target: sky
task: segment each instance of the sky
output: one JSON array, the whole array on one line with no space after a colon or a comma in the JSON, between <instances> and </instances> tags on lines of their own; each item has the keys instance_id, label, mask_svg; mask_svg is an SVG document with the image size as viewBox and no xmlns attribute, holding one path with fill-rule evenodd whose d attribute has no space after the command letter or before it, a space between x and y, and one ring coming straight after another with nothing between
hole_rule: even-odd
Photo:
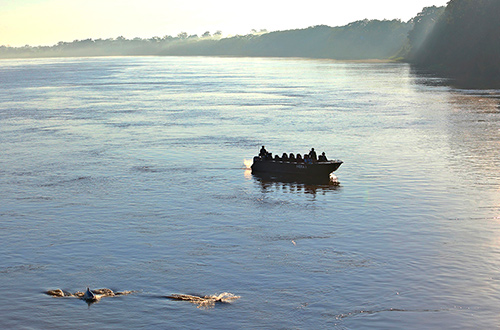
<instances>
[{"instance_id":1,"label":"sky","mask_svg":"<svg viewBox=\"0 0 500 330\"><path fill-rule=\"evenodd\" d=\"M232 0L0 0L0 44L16 47L27 45L35 46L56 44L60 41L70 42L74 40L124 37L130 39L137 37L141 38L162 37L168 35L176 36L182 32L201 35L208 30L211 34L221 30L224 36L249 34L253 29L272 31L304 28L317 25L340 26L362 19L399 19L406 21L415 16L425 7L446 5L449 0L309 0L305 1L259 0L244 1Z\"/></svg>"}]
</instances>

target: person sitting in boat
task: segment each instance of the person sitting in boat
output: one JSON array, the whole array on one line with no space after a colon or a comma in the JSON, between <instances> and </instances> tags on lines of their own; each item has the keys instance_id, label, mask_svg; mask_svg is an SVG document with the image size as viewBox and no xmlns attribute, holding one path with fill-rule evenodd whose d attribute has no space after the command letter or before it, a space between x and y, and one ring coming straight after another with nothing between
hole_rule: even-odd
<instances>
[{"instance_id":1,"label":"person sitting in boat","mask_svg":"<svg viewBox=\"0 0 500 330\"><path fill-rule=\"evenodd\" d=\"M288 159L288 155L285 153L283 153L282 157L281 157L283 161L287 161Z\"/></svg>"},{"instance_id":2,"label":"person sitting in boat","mask_svg":"<svg viewBox=\"0 0 500 330\"><path fill-rule=\"evenodd\" d=\"M303 162L303 158L302 158L301 154L298 153L296 157L297 162Z\"/></svg>"},{"instance_id":3,"label":"person sitting in boat","mask_svg":"<svg viewBox=\"0 0 500 330\"><path fill-rule=\"evenodd\" d=\"M295 161L295 155L292 153L290 153L289 157L290 161Z\"/></svg>"},{"instance_id":4,"label":"person sitting in boat","mask_svg":"<svg viewBox=\"0 0 500 330\"><path fill-rule=\"evenodd\" d=\"M308 164L312 163L311 158L310 160L309 154L304 154L304 163Z\"/></svg>"},{"instance_id":5,"label":"person sitting in boat","mask_svg":"<svg viewBox=\"0 0 500 330\"><path fill-rule=\"evenodd\" d=\"M327 156L326 158L325 152L321 152L323 153L320 155L318 160L321 162L326 162L327 160Z\"/></svg>"},{"instance_id":6,"label":"person sitting in boat","mask_svg":"<svg viewBox=\"0 0 500 330\"><path fill-rule=\"evenodd\" d=\"M312 161L317 161L317 155L314 149L315 148L311 148L310 152L309 153L309 159Z\"/></svg>"},{"instance_id":7,"label":"person sitting in boat","mask_svg":"<svg viewBox=\"0 0 500 330\"><path fill-rule=\"evenodd\" d=\"M275 155L274 158L275 161L280 161L281 160L279 156L277 155Z\"/></svg>"}]
</instances>

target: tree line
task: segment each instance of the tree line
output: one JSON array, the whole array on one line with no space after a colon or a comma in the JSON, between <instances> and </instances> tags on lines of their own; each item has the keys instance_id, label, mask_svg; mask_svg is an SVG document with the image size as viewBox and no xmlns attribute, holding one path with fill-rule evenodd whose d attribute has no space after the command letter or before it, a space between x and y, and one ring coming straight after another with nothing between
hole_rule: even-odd
<instances>
[{"instance_id":1,"label":"tree line","mask_svg":"<svg viewBox=\"0 0 500 330\"><path fill-rule=\"evenodd\" d=\"M500 0L450 0L445 8L425 8L414 20L414 26L409 33L405 51L403 51L403 59L415 65L453 78L456 83L464 87L477 87L500 88L500 21L498 17L500 13Z\"/></svg>"},{"instance_id":2,"label":"tree line","mask_svg":"<svg viewBox=\"0 0 500 330\"><path fill-rule=\"evenodd\" d=\"M500 21L497 16L500 11L500 0L450 0L446 7L426 7L407 23L397 20L361 20L339 27L320 25L302 29L270 32L252 30L250 34L223 38L221 30L212 34L207 31L202 36L192 35L182 31L175 37L169 36L144 39L139 38L129 39L124 38L76 40L72 42L60 42L56 45L33 47L29 46L17 47L0 46L0 58L47 57L160 55L158 56L212 56L301 57L345 60L390 59L408 62L419 68L423 68L454 78L456 82L463 84L483 85L487 87L500 87Z\"/></svg>"},{"instance_id":3,"label":"tree line","mask_svg":"<svg viewBox=\"0 0 500 330\"><path fill-rule=\"evenodd\" d=\"M331 27L324 25L315 26L303 29L269 32L262 30L258 31L254 30L250 34L223 38L220 30L213 34L206 32L201 37L181 32L175 37L169 36L144 39L139 38L129 39L122 37L107 39L94 39L77 40L70 42L61 42L52 46L41 46L37 47L27 46L14 48L4 46L0 47L0 58L99 56L163 55L168 56L245 56L274 57L301 57L343 59L384 59L393 55L404 41L410 28L410 24L396 20L362 20L340 27Z\"/></svg>"}]
</instances>

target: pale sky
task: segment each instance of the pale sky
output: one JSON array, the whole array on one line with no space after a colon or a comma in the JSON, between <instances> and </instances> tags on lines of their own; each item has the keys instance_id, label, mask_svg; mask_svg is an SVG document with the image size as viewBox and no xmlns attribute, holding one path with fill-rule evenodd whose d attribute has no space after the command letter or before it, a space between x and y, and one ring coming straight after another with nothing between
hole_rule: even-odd
<instances>
[{"instance_id":1,"label":"pale sky","mask_svg":"<svg viewBox=\"0 0 500 330\"><path fill-rule=\"evenodd\" d=\"M222 31L224 36L250 33L252 29L274 31L301 28L317 25L341 26L357 20L367 19L399 19L406 21L413 17L425 7L446 5L449 0L310 0L306 1L256 0L249 1L227 0L0 0L0 45L21 46L53 45L60 41L70 42L77 39L104 39L122 36L126 38L146 38L169 35L175 36L181 32L200 35L207 31L213 33L218 30Z\"/></svg>"}]
</instances>

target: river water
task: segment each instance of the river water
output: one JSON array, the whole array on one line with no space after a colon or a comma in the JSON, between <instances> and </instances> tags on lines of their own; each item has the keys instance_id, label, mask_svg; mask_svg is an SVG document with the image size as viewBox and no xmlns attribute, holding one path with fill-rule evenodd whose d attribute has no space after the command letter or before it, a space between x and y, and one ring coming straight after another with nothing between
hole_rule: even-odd
<instances>
[{"instance_id":1,"label":"river water","mask_svg":"<svg viewBox=\"0 0 500 330\"><path fill-rule=\"evenodd\" d=\"M18 60L0 60L0 328L39 329L95 328L204 329L490 329L500 327L500 91L455 90L438 78L415 72L406 64L382 63L347 63L317 60L285 59L134 57ZM253 176L245 166L263 145L274 154L305 152L312 148L345 162L335 174L340 185L269 180ZM50 297L43 292L59 288L75 293L88 287L136 291L130 295L104 299L90 306L78 299ZM165 299L172 293L208 295L226 292L242 297L230 303L202 309L188 302Z\"/></svg>"}]
</instances>

